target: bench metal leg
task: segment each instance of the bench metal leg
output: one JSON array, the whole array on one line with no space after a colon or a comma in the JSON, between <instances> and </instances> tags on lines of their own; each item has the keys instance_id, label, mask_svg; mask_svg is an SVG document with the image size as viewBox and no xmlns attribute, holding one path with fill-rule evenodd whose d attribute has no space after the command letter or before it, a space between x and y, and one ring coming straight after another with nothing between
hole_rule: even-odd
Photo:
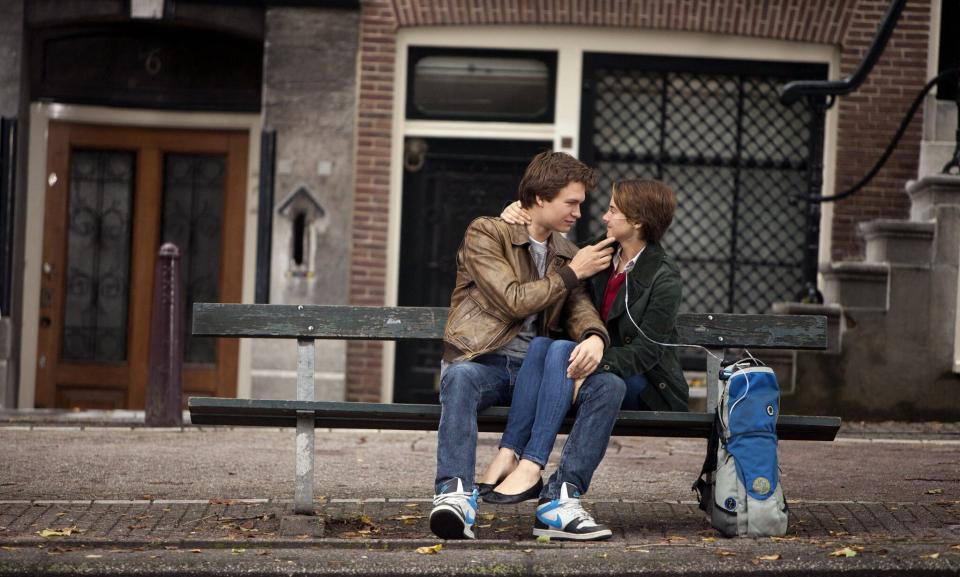
<instances>
[{"instance_id":1,"label":"bench metal leg","mask_svg":"<svg viewBox=\"0 0 960 577\"><path fill-rule=\"evenodd\" d=\"M315 449L315 426L314 413L310 411L298 411L296 431L296 473L294 502L295 514L313 514L313 488ZM313 339L298 339L297 400L315 401L314 368L315 360Z\"/></svg>"},{"instance_id":2,"label":"bench metal leg","mask_svg":"<svg viewBox=\"0 0 960 577\"><path fill-rule=\"evenodd\" d=\"M707 356L706 373L707 401L706 413L716 413L719 400L720 384L719 380L720 360L713 355L723 359L724 349L712 349Z\"/></svg>"}]
</instances>

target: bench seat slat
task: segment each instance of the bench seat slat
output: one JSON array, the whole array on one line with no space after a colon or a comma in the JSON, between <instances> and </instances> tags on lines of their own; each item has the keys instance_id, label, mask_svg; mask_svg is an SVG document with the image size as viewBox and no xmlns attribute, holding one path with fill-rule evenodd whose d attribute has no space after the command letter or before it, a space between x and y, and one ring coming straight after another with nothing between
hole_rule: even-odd
<instances>
[{"instance_id":1,"label":"bench seat slat","mask_svg":"<svg viewBox=\"0 0 960 577\"><path fill-rule=\"evenodd\" d=\"M441 307L359 307L351 306L194 303L192 333L196 336L340 339L351 340L442 340L448 309ZM790 349L826 349L826 317L813 315L754 315L717 313L713 314L679 314L677 321L679 343L716 348L736 347Z\"/></svg>"},{"instance_id":2,"label":"bench seat slat","mask_svg":"<svg viewBox=\"0 0 960 577\"><path fill-rule=\"evenodd\" d=\"M411 430L437 430L440 418L440 405L364 403L315 401L232 399L208 397L191 397L188 402L193 425L265 426L286 427L296 426L297 411L313 411L316 427L333 428ZM621 411L613 435L630 436L695 437L708 438L713 422L713 415L708 413L639 411ZM810 440L833 441L839 429L841 420L837 417L825 417L781 415L778 421L778 437L784 440ZM502 432L510 407L491 407L478 415L478 429L484 432ZM561 433L568 433L574 421L572 415L565 420Z\"/></svg>"}]
</instances>

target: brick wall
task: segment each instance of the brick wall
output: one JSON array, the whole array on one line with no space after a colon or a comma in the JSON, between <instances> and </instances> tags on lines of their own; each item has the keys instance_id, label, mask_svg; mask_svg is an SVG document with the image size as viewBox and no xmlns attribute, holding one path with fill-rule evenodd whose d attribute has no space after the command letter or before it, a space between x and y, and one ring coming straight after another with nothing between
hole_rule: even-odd
<instances>
[{"instance_id":1,"label":"brick wall","mask_svg":"<svg viewBox=\"0 0 960 577\"><path fill-rule=\"evenodd\" d=\"M357 167L350 302L359 305L382 305L385 292L386 238L389 204L389 175L394 67L395 33L399 27L447 25L574 25L703 32L840 45L842 74L849 74L863 56L889 0L770 0L760 3L747 0L370 0L363 3L361 35ZM840 190L866 172L896 128L900 116L925 80L929 0L911 2L881 61L862 92L839 101L840 124L836 189ZM860 251L854 224L863 219L906 216L908 204L902 185L916 173L922 119L918 115L897 152L871 186L855 198L837 204L833 228L833 253L837 257L855 255ZM382 348L377 343L350 343L347 362L353 379L348 382L348 398L361 400L379 399Z\"/></svg>"},{"instance_id":2,"label":"brick wall","mask_svg":"<svg viewBox=\"0 0 960 577\"><path fill-rule=\"evenodd\" d=\"M836 192L842 192L860 180L872 167L892 137L915 96L925 83L929 27L930 2L925 0L909 2L883 55L863 86L855 93L839 100L838 147L836 165ZM922 125L922 107L909 127L895 152L870 184L852 197L836 202L832 231L832 260L858 258L864 248L855 230L858 222L880 218L906 218L909 212L909 200L904 191L905 182L917 176ZM859 0L842 40L841 75L851 74L864 56L888 4L888 0Z\"/></svg>"}]
</instances>

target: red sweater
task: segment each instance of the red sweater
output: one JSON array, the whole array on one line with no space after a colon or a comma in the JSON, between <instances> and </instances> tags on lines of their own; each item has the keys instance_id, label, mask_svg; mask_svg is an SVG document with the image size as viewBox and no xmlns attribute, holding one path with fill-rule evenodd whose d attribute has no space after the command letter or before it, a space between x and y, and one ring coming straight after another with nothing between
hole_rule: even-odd
<instances>
[{"instance_id":1,"label":"red sweater","mask_svg":"<svg viewBox=\"0 0 960 577\"><path fill-rule=\"evenodd\" d=\"M603 305L601 312L601 316L605 322L608 317L614 301L620 289L624 282L626 275L625 273L615 273L615 269L611 266L604 294Z\"/></svg>"}]
</instances>

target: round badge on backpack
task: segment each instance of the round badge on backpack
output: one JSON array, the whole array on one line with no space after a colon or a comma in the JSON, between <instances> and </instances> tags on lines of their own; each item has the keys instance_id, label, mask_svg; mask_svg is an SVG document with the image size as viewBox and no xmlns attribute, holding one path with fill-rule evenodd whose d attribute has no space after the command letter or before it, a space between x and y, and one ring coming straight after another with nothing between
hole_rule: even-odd
<instances>
[{"instance_id":1,"label":"round badge on backpack","mask_svg":"<svg viewBox=\"0 0 960 577\"><path fill-rule=\"evenodd\" d=\"M732 511L736 510L737 503L736 499L732 497L728 497L724 502L724 506L727 510Z\"/></svg>"},{"instance_id":2,"label":"round badge on backpack","mask_svg":"<svg viewBox=\"0 0 960 577\"><path fill-rule=\"evenodd\" d=\"M757 477L753 482L752 486L753 492L759 495L764 495L769 492L771 488L769 480L764 477Z\"/></svg>"}]
</instances>

